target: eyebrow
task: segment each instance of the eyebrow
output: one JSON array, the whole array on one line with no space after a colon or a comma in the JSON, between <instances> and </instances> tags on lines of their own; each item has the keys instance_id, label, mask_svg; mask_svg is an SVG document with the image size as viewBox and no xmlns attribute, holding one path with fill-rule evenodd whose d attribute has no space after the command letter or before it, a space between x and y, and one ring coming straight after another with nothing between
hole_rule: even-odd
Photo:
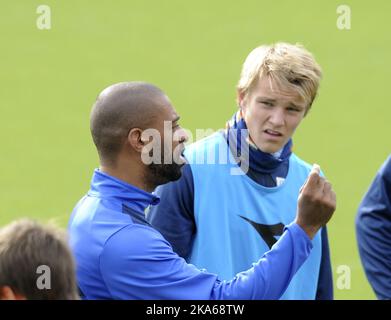
<instances>
[{"instance_id":1,"label":"eyebrow","mask_svg":"<svg viewBox=\"0 0 391 320\"><path fill-rule=\"evenodd\" d=\"M173 124L179 121L180 120L180 116L177 116L173 121L172 119L172 124Z\"/></svg>"},{"instance_id":2,"label":"eyebrow","mask_svg":"<svg viewBox=\"0 0 391 320\"><path fill-rule=\"evenodd\" d=\"M274 103L278 101L276 99L260 96L261 97L257 97L256 100L261 100L269 102L273 102ZM303 109L304 107L291 102L290 105L291 106L299 109Z\"/></svg>"},{"instance_id":3,"label":"eyebrow","mask_svg":"<svg viewBox=\"0 0 391 320\"><path fill-rule=\"evenodd\" d=\"M269 102L276 102L277 100L272 98L264 97L260 96L255 99L257 100L265 100Z\"/></svg>"}]
</instances>

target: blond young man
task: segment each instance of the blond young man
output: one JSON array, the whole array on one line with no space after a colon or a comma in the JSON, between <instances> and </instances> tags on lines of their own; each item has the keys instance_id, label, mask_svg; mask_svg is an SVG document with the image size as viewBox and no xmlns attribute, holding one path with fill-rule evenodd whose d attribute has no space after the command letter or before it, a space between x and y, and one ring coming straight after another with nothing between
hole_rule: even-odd
<instances>
[{"instance_id":1,"label":"blond young man","mask_svg":"<svg viewBox=\"0 0 391 320\"><path fill-rule=\"evenodd\" d=\"M237 100L239 109L227 123L225 131L218 132L188 147L185 154L190 163L184 167L181 179L158 188L156 193L161 199L160 205L151 209L148 218L151 224L162 233L172 245L175 251L189 262L218 274L221 279L229 279L241 270L248 268L258 255L269 250L281 235L285 226L294 221L299 191L312 167L292 153L292 136L310 109L316 96L322 73L312 54L301 46L284 43L277 43L273 45L256 47L249 55L244 63L237 89ZM283 295L283 299L333 299L332 278L327 233L324 227L313 239L314 249L306 262L300 269ZM223 159L225 154L229 160ZM237 173L239 167L242 174Z\"/></svg>"}]
</instances>

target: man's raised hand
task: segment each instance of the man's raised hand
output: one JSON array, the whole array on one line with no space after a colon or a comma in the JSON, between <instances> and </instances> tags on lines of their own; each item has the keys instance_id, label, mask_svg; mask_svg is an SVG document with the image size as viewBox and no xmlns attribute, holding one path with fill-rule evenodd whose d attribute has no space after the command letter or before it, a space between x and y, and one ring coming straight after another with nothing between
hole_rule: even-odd
<instances>
[{"instance_id":1,"label":"man's raised hand","mask_svg":"<svg viewBox=\"0 0 391 320\"><path fill-rule=\"evenodd\" d=\"M311 239L315 236L316 232L328 222L332 216L336 208L336 195L332 188L331 184L324 178L320 176L320 168L318 165L314 164L306 182L305 182L300 191L298 199L298 205L297 214L295 222L303 228L303 229Z\"/></svg>"}]
</instances>

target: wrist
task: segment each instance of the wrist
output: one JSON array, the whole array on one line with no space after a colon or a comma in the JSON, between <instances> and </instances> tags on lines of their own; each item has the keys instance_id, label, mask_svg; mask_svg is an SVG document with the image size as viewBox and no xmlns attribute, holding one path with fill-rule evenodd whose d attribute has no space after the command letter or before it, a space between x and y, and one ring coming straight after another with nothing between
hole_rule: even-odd
<instances>
[{"instance_id":1,"label":"wrist","mask_svg":"<svg viewBox=\"0 0 391 320\"><path fill-rule=\"evenodd\" d=\"M300 226L302 230L306 233L311 240L314 238L319 229L320 228L316 226L312 226L304 223L298 220L296 220L295 223L299 226Z\"/></svg>"}]
</instances>

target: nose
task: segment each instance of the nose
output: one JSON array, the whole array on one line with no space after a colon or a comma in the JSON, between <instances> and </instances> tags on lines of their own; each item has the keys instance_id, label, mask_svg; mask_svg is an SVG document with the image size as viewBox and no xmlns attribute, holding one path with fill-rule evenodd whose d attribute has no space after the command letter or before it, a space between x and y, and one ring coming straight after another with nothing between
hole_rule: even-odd
<instances>
[{"instance_id":1,"label":"nose","mask_svg":"<svg viewBox=\"0 0 391 320\"><path fill-rule=\"evenodd\" d=\"M280 127L284 126L285 120L285 116L283 108L282 108L277 107L272 110L270 115L269 116L269 123L273 125L273 127Z\"/></svg>"}]
</instances>

